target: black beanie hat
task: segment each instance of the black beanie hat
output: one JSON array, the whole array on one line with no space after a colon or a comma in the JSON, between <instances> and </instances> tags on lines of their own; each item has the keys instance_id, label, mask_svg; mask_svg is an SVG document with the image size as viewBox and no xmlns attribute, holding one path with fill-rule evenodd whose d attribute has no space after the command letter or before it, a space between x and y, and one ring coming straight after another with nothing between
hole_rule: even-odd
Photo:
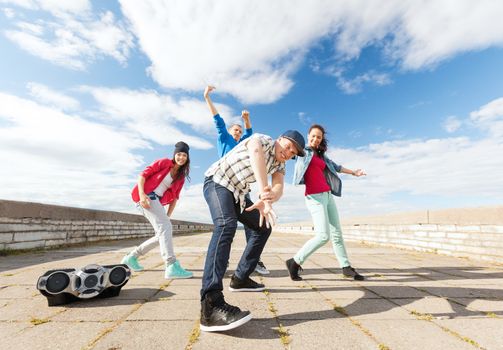
<instances>
[{"instance_id":1,"label":"black beanie hat","mask_svg":"<svg viewBox=\"0 0 503 350\"><path fill-rule=\"evenodd\" d=\"M183 152L187 154L187 155L189 154L189 150L190 148L188 144L182 141L180 141L175 144L175 149L174 153L177 154L175 153Z\"/></svg>"}]
</instances>

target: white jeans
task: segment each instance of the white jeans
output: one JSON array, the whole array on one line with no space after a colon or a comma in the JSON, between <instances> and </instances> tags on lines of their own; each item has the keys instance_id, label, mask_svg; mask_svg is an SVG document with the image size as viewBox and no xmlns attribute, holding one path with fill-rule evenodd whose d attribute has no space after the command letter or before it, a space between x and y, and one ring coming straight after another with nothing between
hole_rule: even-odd
<instances>
[{"instance_id":1,"label":"white jeans","mask_svg":"<svg viewBox=\"0 0 503 350\"><path fill-rule=\"evenodd\" d=\"M174 253L172 237L172 226L169 218L164 208L160 203L158 199L151 200L149 210L138 205L138 208L151 224L155 231L155 236L143 242L142 244L135 248L131 254L136 257L146 254L147 252L156 247L157 243L159 243L161 256L168 266L177 260Z\"/></svg>"}]
</instances>

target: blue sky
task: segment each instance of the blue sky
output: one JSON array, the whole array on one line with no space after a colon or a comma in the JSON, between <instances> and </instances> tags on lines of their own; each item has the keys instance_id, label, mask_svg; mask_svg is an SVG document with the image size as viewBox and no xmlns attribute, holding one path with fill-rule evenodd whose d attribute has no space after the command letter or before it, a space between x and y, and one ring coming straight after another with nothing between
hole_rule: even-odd
<instances>
[{"instance_id":1,"label":"blue sky","mask_svg":"<svg viewBox=\"0 0 503 350\"><path fill-rule=\"evenodd\" d=\"M244 1L84 1L0 0L0 161L0 198L120 211L135 212L129 194L139 172L155 159L172 155L173 144L182 139L191 145L192 181L186 185L173 218L208 222L209 216L202 194L203 173L217 158L214 124L201 95L207 83L217 86L213 99L226 122L238 121L241 109L249 109L254 131L277 137L284 129L296 129L305 134L311 123L323 124L328 131L329 155L335 162L350 168L363 168L369 175L358 179L343 175L343 197L336 200L342 217L431 209L500 205L503 194L503 7L498 1L277 1L273 3ZM275 206L281 223L310 220L303 203L303 188L291 186L293 164L288 164L284 197Z\"/></svg>"}]
</instances>

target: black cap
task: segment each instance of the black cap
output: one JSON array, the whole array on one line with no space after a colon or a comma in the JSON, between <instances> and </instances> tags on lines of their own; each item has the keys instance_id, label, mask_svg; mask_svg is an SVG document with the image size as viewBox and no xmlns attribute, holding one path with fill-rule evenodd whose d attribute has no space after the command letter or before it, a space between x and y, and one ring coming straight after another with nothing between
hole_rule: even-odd
<instances>
[{"instance_id":1,"label":"black cap","mask_svg":"<svg viewBox=\"0 0 503 350\"><path fill-rule=\"evenodd\" d=\"M187 154L187 155L189 154L189 150L190 148L188 144L182 141L180 141L175 144L175 149L174 153L177 154L175 153L183 152Z\"/></svg>"},{"instance_id":2,"label":"black cap","mask_svg":"<svg viewBox=\"0 0 503 350\"><path fill-rule=\"evenodd\" d=\"M305 156L304 148L305 146L305 140L301 133L295 130L287 130L280 136L286 138L293 142L297 149L297 155L303 157Z\"/></svg>"}]
</instances>

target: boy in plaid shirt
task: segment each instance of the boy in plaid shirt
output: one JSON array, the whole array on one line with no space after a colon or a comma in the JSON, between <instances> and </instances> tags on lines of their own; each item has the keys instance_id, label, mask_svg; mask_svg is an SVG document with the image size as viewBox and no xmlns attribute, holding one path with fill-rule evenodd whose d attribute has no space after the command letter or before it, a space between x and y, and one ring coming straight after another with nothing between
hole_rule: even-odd
<instances>
[{"instance_id":1,"label":"boy in plaid shirt","mask_svg":"<svg viewBox=\"0 0 503 350\"><path fill-rule=\"evenodd\" d=\"M253 272L268 238L271 233L271 227L275 222L275 214L271 205L282 197L285 171L285 162L295 156L303 156L305 143L303 136L298 131L288 130L275 140L266 135L255 134L240 143L207 170L203 190L205 199L208 204L214 225L214 230L208 248L202 281L201 298L201 313L200 328L204 331L224 331L239 327L251 319L250 311L241 311L238 307L227 304L224 299L222 280L227 267L232 241L239 221L250 228L252 232L235 272L231 279L229 290L237 292L242 291L261 291L265 289L264 285L251 280L249 276ZM259 200L255 203L245 197L249 190L252 182L257 182L259 190ZM268 183L267 175L271 175L271 184Z\"/></svg>"}]
</instances>

